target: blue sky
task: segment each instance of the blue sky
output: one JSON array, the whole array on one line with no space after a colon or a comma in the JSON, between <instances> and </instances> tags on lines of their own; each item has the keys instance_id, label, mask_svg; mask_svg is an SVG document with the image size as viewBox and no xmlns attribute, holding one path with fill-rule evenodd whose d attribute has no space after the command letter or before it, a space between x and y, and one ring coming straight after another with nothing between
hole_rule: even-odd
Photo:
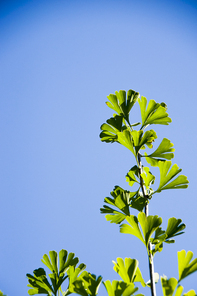
<instances>
[{"instance_id":1,"label":"blue sky","mask_svg":"<svg viewBox=\"0 0 197 296\"><path fill-rule=\"evenodd\" d=\"M35 268L42 267L41 259L43 255L53 249L58 251L63 248L75 253L87 266L87 270L98 275L102 275L104 280L119 279L113 269L112 259L129 257L138 259L144 278L148 280L148 265L144 247L134 238L119 233L118 226L110 224L99 211L104 199L117 184L126 189L125 175L134 164L134 160L126 148L116 145L101 143L99 139L100 127L113 113L105 104L107 95L121 89L133 89L149 99L166 103L172 122L169 126L157 127L158 141L165 137L169 138L176 148L174 160L187 176L190 182L188 189L165 192L153 198L150 205L150 214L157 214L162 217L165 225L170 217L181 218L186 225L186 233L176 239L176 244L166 246L163 252L155 257L155 270L161 275L165 274L169 277L178 277L177 262L177 251L184 249L193 251L197 258L196 243L197 208L196 193L196 106L197 48L197 6L195 1L54 1L0 1L0 80L0 122L1 134L0 157L0 182L1 204L0 229L1 236L0 269L0 289L8 295L27 295L27 284L26 273L32 273ZM192 288L197 290L196 273L183 282L186 291ZM139 107L136 105L133 116L136 120L139 115ZM162 291L158 283L158 294ZM100 293L106 294L102 286Z\"/></svg>"}]
</instances>

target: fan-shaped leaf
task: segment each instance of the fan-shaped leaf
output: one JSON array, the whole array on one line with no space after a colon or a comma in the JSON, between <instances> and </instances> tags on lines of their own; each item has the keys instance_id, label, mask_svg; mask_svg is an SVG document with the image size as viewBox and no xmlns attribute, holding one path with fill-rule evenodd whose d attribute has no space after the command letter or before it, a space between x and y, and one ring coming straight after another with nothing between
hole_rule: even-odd
<instances>
[{"instance_id":1,"label":"fan-shaped leaf","mask_svg":"<svg viewBox=\"0 0 197 296\"><path fill-rule=\"evenodd\" d=\"M132 90L129 90L127 93L127 99L126 97L126 93L124 90L120 90L118 93L116 90L115 94L117 95L111 94L107 97L109 101L110 102L106 102L107 106L114 110L119 115L123 115L124 117L127 121L129 124L129 114L131 109L137 100L140 94Z\"/></svg>"},{"instance_id":2,"label":"fan-shaped leaf","mask_svg":"<svg viewBox=\"0 0 197 296\"><path fill-rule=\"evenodd\" d=\"M114 117L111 118L107 120L107 125L105 122L102 126L101 124L101 128L102 132L100 134L101 141L109 143L110 142L118 141L117 140L118 136L117 135L118 132L120 132L126 128L127 127L123 126L123 116L120 116L115 114Z\"/></svg>"},{"instance_id":3,"label":"fan-shaped leaf","mask_svg":"<svg viewBox=\"0 0 197 296\"><path fill-rule=\"evenodd\" d=\"M193 252L189 251L188 250L187 255L185 250L183 250L178 252L178 264L179 278L179 282L186 277L196 271L197 271L197 258L192 261L191 260L193 256Z\"/></svg>"},{"instance_id":4,"label":"fan-shaped leaf","mask_svg":"<svg viewBox=\"0 0 197 296\"><path fill-rule=\"evenodd\" d=\"M102 278L100 275L97 279L96 276L93 274L89 273L86 271L84 271L73 284L73 292L83 296L87 296L89 295L93 296L97 295L100 284L102 280Z\"/></svg>"},{"instance_id":5,"label":"fan-shaped leaf","mask_svg":"<svg viewBox=\"0 0 197 296\"><path fill-rule=\"evenodd\" d=\"M188 186L187 184L189 183L186 176L182 175L178 176L176 179L169 183L174 177L182 171L183 170L179 169L177 165L175 164L171 167L171 161L164 161L166 162L159 161L158 164L160 171L160 183L158 189L153 193L160 192L163 190L170 189L176 189L187 188Z\"/></svg>"},{"instance_id":6,"label":"fan-shaped leaf","mask_svg":"<svg viewBox=\"0 0 197 296\"><path fill-rule=\"evenodd\" d=\"M148 251L148 244L151 236L156 229L161 225L162 221L162 219L157 216L150 216L146 217L145 213L139 213L138 216L138 218L135 216L130 215L132 216L126 218L127 222L131 225L126 224L122 224L120 227L120 232L122 233L126 233L131 234L139 238L145 245ZM142 229L142 233L139 227L139 225L139 223L141 227Z\"/></svg>"},{"instance_id":7,"label":"fan-shaped leaf","mask_svg":"<svg viewBox=\"0 0 197 296\"><path fill-rule=\"evenodd\" d=\"M114 260L113 262L115 266L114 265L114 270L118 273L123 280L125 282L129 283L140 282L143 287L147 286L146 285L142 277L140 270L138 266L139 262L137 260L129 258L125 258L125 260L124 260L121 258L117 258L117 264Z\"/></svg>"},{"instance_id":8,"label":"fan-shaped leaf","mask_svg":"<svg viewBox=\"0 0 197 296\"><path fill-rule=\"evenodd\" d=\"M157 137L156 132L153 130L146 131L144 134L142 130L138 131L134 130L136 131L132 131L131 134L133 138L133 144L135 147L136 155L140 149L144 149L145 148L144 145L146 145L150 148L152 148L152 143Z\"/></svg>"},{"instance_id":9,"label":"fan-shaped leaf","mask_svg":"<svg viewBox=\"0 0 197 296\"><path fill-rule=\"evenodd\" d=\"M115 207L120 211L115 210L112 208L108 206L104 205L103 208L100 209L101 213L105 213L109 214L105 216L107 221L111 221L111 223L116 223L118 224L122 222L126 217L130 215L129 207L130 203L130 192L125 190L118 186L115 186L114 190L110 193L113 198L106 197L104 200L104 202L111 205Z\"/></svg>"},{"instance_id":10,"label":"fan-shaped leaf","mask_svg":"<svg viewBox=\"0 0 197 296\"><path fill-rule=\"evenodd\" d=\"M162 278L161 276L161 280L163 295L166 296L172 296L178 284L178 283L177 279L173 278L167 279L166 275L165 277L164 275Z\"/></svg>"},{"instance_id":11,"label":"fan-shaped leaf","mask_svg":"<svg viewBox=\"0 0 197 296\"><path fill-rule=\"evenodd\" d=\"M185 233L181 230L184 230L186 226L186 225L182 223L181 225L182 220L181 219L177 219L173 217L168 220L168 224L167 228L165 232L167 236L166 235L165 242L167 243L171 243L176 241L170 239L172 238L179 235Z\"/></svg>"},{"instance_id":12,"label":"fan-shaped leaf","mask_svg":"<svg viewBox=\"0 0 197 296\"><path fill-rule=\"evenodd\" d=\"M150 172L148 167L143 167L141 176L144 181L144 183L146 187L147 191L149 189L152 184L154 184L155 176Z\"/></svg>"},{"instance_id":13,"label":"fan-shaped leaf","mask_svg":"<svg viewBox=\"0 0 197 296\"><path fill-rule=\"evenodd\" d=\"M189 291L182 296L197 296L196 292L193 290L191 290Z\"/></svg>"},{"instance_id":14,"label":"fan-shaped leaf","mask_svg":"<svg viewBox=\"0 0 197 296\"><path fill-rule=\"evenodd\" d=\"M171 153L175 151L175 149L171 147L173 147L173 144L168 139L164 138L157 149L151 154L149 155L148 156L146 152L145 155L147 162L153 166L158 166L158 162L160 161L167 160L165 159L169 160L173 158L175 154Z\"/></svg>"},{"instance_id":15,"label":"fan-shaped leaf","mask_svg":"<svg viewBox=\"0 0 197 296\"><path fill-rule=\"evenodd\" d=\"M148 244L151 236L157 229L161 224L162 222L162 218L158 217L157 215L153 216L149 215L151 216L146 217L145 213L139 213L138 218L140 224L142 229L145 241L145 244L148 250Z\"/></svg>"},{"instance_id":16,"label":"fan-shaped leaf","mask_svg":"<svg viewBox=\"0 0 197 296\"><path fill-rule=\"evenodd\" d=\"M183 286L180 286L180 284L177 288L175 295L176 296L181 296L183 291Z\"/></svg>"},{"instance_id":17,"label":"fan-shaped leaf","mask_svg":"<svg viewBox=\"0 0 197 296\"><path fill-rule=\"evenodd\" d=\"M125 282L114 280L112 283L108 280L104 282L103 283L106 289L109 296L129 296L134 294L138 289L133 283L129 283L131 284Z\"/></svg>"},{"instance_id":18,"label":"fan-shaped leaf","mask_svg":"<svg viewBox=\"0 0 197 296\"><path fill-rule=\"evenodd\" d=\"M119 132L117 133L118 137L118 142L130 150L134 155L135 156L136 156L133 144L133 140L131 134L132 133L128 130L124 130L123 132Z\"/></svg>"},{"instance_id":19,"label":"fan-shaped leaf","mask_svg":"<svg viewBox=\"0 0 197 296\"><path fill-rule=\"evenodd\" d=\"M171 120L168 116L167 111L166 113L167 106L163 103L160 104L155 102L154 100L150 100L148 106L146 110L147 100L146 98L142 96L141 99L139 97L138 101L140 106L142 121L142 125L141 129L145 128L148 125L153 124L157 124L168 125L171 121Z\"/></svg>"},{"instance_id":20,"label":"fan-shaped leaf","mask_svg":"<svg viewBox=\"0 0 197 296\"><path fill-rule=\"evenodd\" d=\"M131 207L141 212L144 209L145 205L149 203L149 202L148 198L144 198L143 194L139 192L139 190L136 192L130 192L130 207Z\"/></svg>"},{"instance_id":21,"label":"fan-shaped leaf","mask_svg":"<svg viewBox=\"0 0 197 296\"><path fill-rule=\"evenodd\" d=\"M126 180L131 187L132 187L135 182L139 184L141 183L136 179L136 176L139 180L139 169L136 165L132 167L129 171L126 176Z\"/></svg>"},{"instance_id":22,"label":"fan-shaped leaf","mask_svg":"<svg viewBox=\"0 0 197 296\"><path fill-rule=\"evenodd\" d=\"M46 273L43 268L40 268L33 271L34 275L28 274L26 275L28 279L29 284L27 286L31 288L31 289L28 290L28 294L31 295L40 294L45 293L43 294L51 295L51 292L55 292L50 284L47 279L46 274Z\"/></svg>"}]
</instances>

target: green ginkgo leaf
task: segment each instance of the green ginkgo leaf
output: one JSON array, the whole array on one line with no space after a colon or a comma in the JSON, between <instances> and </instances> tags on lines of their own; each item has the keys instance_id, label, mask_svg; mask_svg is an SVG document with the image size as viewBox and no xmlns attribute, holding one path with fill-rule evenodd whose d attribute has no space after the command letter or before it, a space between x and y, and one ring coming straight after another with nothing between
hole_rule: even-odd
<instances>
[{"instance_id":1,"label":"green ginkgo leaf","mask_svg":"<svg viewBox=\"0 0 197 296\"><path fill-rule=\"evenodd\" d=\"M46 276L46 271L42 268L41 268L34 270L34 275L27 274L28 279L29 283L28 287L30 287L34 289L29 289L28 293L31 295L39 294L43 294L44 293L48 295L53 295L51 294L52 292L55 296L57 292L60 289L62 284L68 276L67 276L66 272L68 273L71 267L75 269L75 267L77 264L79 260L77 257L74 257L75 253L69 253L64 249L59 252L59 269L58 266L58 256L56 251L51 251L49 252L49 256L45 253L41 261L53 272L49 274L49 275L52 285L49 282ZM85 268L85 264L81 264L78 268Z\"/></svg>"},{"instance_id":2,"label":"green ginkgo leaf","mask_svg":"<svg viewBox=\"0 0 197 296\"><path fill-rule=\"evenodd\" d=\"M117 264L114 260L113 262L115 266L114 265L114 270L119 274L123 281L129 283L140 282L143 287L144 287L147 285L142 277L141 272L138 266L139 262L135 259L127 258L126 257L124 261L122 258L117 258Z\"/></svg>"},{"instance_id":3,"label":"green ginkgo leaf","mask_svg":"<svg viewBox=\"0 0 197 296\"><path fill-rule=\"evenodd\" d=\"M136 183L140 184L139 177L139 169L136 165L132 167L129 171L126 176L126 181L128 182L129 186L131 186L132 187L134 183Z\"/></svg>"},{"instance_id":4,"label":"green ginkgo leaf","mask_svg":"<svg viewBox=\"0 0 197 296\"><path fill-rule=\"evenodd\" d=\"M28 294L30 295L41 294L53 295L50 293L55 293L54 289L53 288L50 284L47 279L45 270L42 268L40 268L33 271L34 275L28 274L26 275L28 279L29 284L27 286L31 288L31 289L28 290Z\"/></svg>"},{"instance_id":5,"label":"green ginkgo leaf","mask_svg":"<svg viewBox=\"0 0 197 296\"><path fill-rule=\"evenodd\" d=\"M167 279L166 275L165 277L164 275L162 278L161 276L161 280L163 295L166 296L173 296L174 293L178 284L178 283L177 279L173 278Z\"/></svg>"},{"instance_id":6,"label":"green ginkgo leaf","mask_svg":"<svg viewBox=\"0 0 197 296\"><path fill-rule=\"evenodd\" d=\"M155 176L150 172L149 167L143 167L142 170L141 176L144 181L144 184L147 190L149 189L152 184L154 184L155 178Z\"/></svg>"},{"instance_id":7,"label":"green ginkgo leaf","mask_svg":"<svg viewBox=\"0 0 197 296\"><path fill-rule=\"evenodd\" d=\"M146 204L147 205L149 203L149 199L148 198L144 198L143 194L139 191L139 188L138 191L134 192L130 192L130 207L131 207L141 212L142 212Z\"/></svg>"},{"instance_id":8,"label":"green ginkgo leaf","mask_svg":"<svg viewBox=\"0 0 197 296\"><path fill-rule=\"evenodd\" d=\"M65 295L67 295L71 293L74 293L75 289L75 284L74 286L75 281L80 280L81 276L85 273L86 275L86 271L83 270L86 268L86 265L82 263L81 265L80 263L80 265L76 267L74 266L70 266L70 267L67 272L67 273L69 280L69 285L67 291L66 290Z\"/></svg>"},{"instance_id":9,"label":"green ginkgo leaf","mask_svg":"<svg viewBox=\"0 0 197 296\"><path fill-rule=\"evenodd\" d=\"M193 252L189 251L188 250L187 255L185 250L183 250L178 252L178 266L179 278L179 282L183 279L185 278L189 275L197 271L197 258L195 258L192 262L191 260L193 257Z\"/></svg>"},{"instance_id":10,"label":"green ginkgo leaf","mask_svg":"<svg viewBox=\"0 0 197 296\"><path fill-rule=\"evenodd\" d=\"M120 132L126 128L127 127L123 126L123 116L120 116L115 114L114 117L111 118L106 121L107 123L102 124L100 128L102 131L100 134L101 141L106 142L108 143L117 141L118 138L117 133Z\"/></svg>"},{"instance_id":11,"label":"green ginkgo leaf","mask_svg":"<svg viewBox=\"0 0 197 296\"><path fill-rule=\"evenodd\" d=\"M123 132L119 132L117 133L118 137L118 142L130 150L134 155L136 158L136 154L134 149L133 140L131 133L129 130L123 130Z\"/></svg>"},{"instance_id":12,"label":"green ginkgo leaf","mask_svg":"<svg viewBox=\"0 0 197 296\"><path fill-rule=\"evenodd\" d=\"M193 290L188 291L186 294L185 292L183 296L197 296L196 292Z\"/></svg>"},{"instance_id":13,"label":"green ginkgo leaf","mask_svg":"<svg viewBox=\"0 0 197 296\"><path fill-rule=\"evenodd\" d=\"M188 181L186 176L182 175L179 175L175 180L171 181L174 177L182 171L182 170L178 168L177 164L174 164L171 168L171 161L163 161L165 162L159 161L158 164L160 171L160 183L158 189L153 193L160 192L163 190L170 189L176 189L187 188L188 186L189 181Z\"/></svg>"},{"instance_id":14,"label":"green ginkgo leaf","mask_svg":"<svg viewBox=\"0 0 197 296\"><path fill-rule=\"evenodd\" d=\"M124 90L120 90L118 93L116 90L115 95L111 94L107 97L109 101L110 102L106 102L107 106L114 110L119 115L123 116L127 121L129 124L129 114L131 109L139 97L139 93L132 90L130 90L127 92L127 96L126 97L126 93Z\"/></svg>"},{"instance_id":15,"label":"green ginkgo leaf","mask_svg":"<svg viewBox=\"0 0 197 296\"><path fill-rule=\"evenodd\" d=\"M180 284L177 288L174 296L181 296L183 292L183 288L184 290L183 286L180 286Z\"/></svg>"},{"instance_id":16,"label":"green ginkgo leaf","mask_svg":"<svg viewBox=\"0 0 197 296\"><path fill-rule=\"evenodd\" d=\"M104 282L103 283L107 291L108 295L109 296L129 296L134 294L138 289L133 283L128 283L121 281L114 280L112 283L108 280Z\"/></svg>"},{"instance_id":17,"label":"green ginkgo leaf","mask_svg":"<svg viewBox=\"0 0 197 296\"><path fill-rule=\"evenodd\" d=\"M132 215L126 218L126 219L129 224L122 224L120 227L120 232L122 233L126 233L131 234L139 238L145 245L148 251L148 246L151 235L154 233L161 224L162 223L162 219L160 217L156 216L150 216L146 217L145 213L142 212L138 214L138 219L137 217ZM142 231L142 233L139 227L139 223L140 224Z\"/></svg>"},{"instance_id":18,"label":"green ginkgo leaf","mask_svg":"<svg viewBox=\"0 0 197 296\"><path fill-rule=\"evenodd\" d=\"M115 186L114 190L111 192L111 196L114 198L106 197L104 200L104 202L113 206L117 208L117 209L114 209L108 206L104 205L103 208L100 209L101 213L108 214L105 216L107 221L118 224L122 222L126 217L130 215L129 207L130 205L130 192L125 190L118 186ZM117 211L118 208L121 211Z\"/></svg>"},{"instance_id":19,"label":"green ginkgo leaf","mask_svg":"<svg viewBox=\"0 0 197 296\"><path fill-rule=\"evenodd\" d=\"M168 117L168 113L166 112L167 106L163 103L160 104L155 102L154 100L150 100L147 109L146 107L147 103L147 99L146 98L142 96L141 99L139 97L138 101L140 106L142 121L142 125L141 129L142 129L151 124L155 124L168 125L171 121L172 120Z\"/></svg>"},{"instance_id":20,"label":"green ginkgo leaf","mask_svg":"<svg viewBox=\"0 0 197 296\"><path fill-rule=\"evenodd\" d=\"M173 217L168 220L168 225L166 231L165 230L166 235L165 242L168 243L174 243L175 241L171 239L174 237L180 235L184 233L182 230L184 230L186 226L185 224L181 223L182 221L181 219L177 219L174 217Z\"/></svg>"},{"instance_id":21,"label":"green ginkgo leaf","mask_svg":"<svg viewBox=\"0 0 197 296\"><path fill-rule=\"evenodd\" d=\"M145 244L145 242L143 236L139 227L139 225L138 218L136 216L132 215L126 218L127 222L131 225L125 224L120 225L120 232L122 233L131 234L137 237L138 238Z\"/></svg>"},{"instance_id":22,"label":"green ginkgo leaf","mask_svg":"<svg viewBox=\"0 0 197 296\"><path fill-rule=\"evenodd\" d=\"M162 223L162 218L158 217L157 215L153 216L149 215L150 216L146 217L145 213L139 213L138 215L138 219L142 229L146 246L148 251L148 244L152 234L153 234Z\"/></svg>"},{"instance_id":23,"label":"green ginkgo leaf","mask_svg":"<svg viewBox=\"0 0 197 296\"><path fill-rule=\"evenodd\" d=\"M171 153L175 151L175 150L173 147L172 149L173 145L167 138L164 138L157 149L151 154L149 156L146 152L145 155L146 159L149 164L151 164L151 166L158 166L158 163L159 161L170 160L174 157L174 153Z\"/></svg>"},{"instance_id":24,"label":"green ginkgo leaf","mask_svg":"<svg viewBox=\"0 0 197 296\"><path fill-rule=\"evenodd\" d=\"M98 290L102 280L102 278L100 275L97 279L96 276L93 274L89 273L86 271L84 271L73 283L73 287L72 289L73 293L80 294L78 295L86 296L90 295L91 296L95 296L98 294Z\"/></svg>"},{"instance_id":25,"label":"green ginkgo leaf","mask_svg":"<svg viewBox=\"0 0 197 296\"><path fill-rule=\"evenodd\" d=\"M133 139L133 144L135 148L136 154L138 153L140 149L144 149L145 148L144 145L146 145L150 148L152 148L153 145L152 144L157 137L156 132L153 130L146 131L144 134L142 130L138 131L136 131L136 130L131 132L131 135Z\"/></svg>"}]
</instances>

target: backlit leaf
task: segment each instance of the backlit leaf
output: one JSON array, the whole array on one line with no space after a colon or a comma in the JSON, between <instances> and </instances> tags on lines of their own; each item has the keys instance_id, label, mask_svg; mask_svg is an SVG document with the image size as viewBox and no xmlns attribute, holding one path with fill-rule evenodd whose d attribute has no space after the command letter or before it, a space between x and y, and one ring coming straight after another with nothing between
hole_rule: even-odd
<instances>
[{"instance_id":1,"label":"backlit leaf","mask_svg":"<svg viewBox=\"0 0 197 296\"><path fill-rule=\"evenodd\" d=\"M179 278L179 282L186 277L196 271L197 271L197 258L192 261L191 260L193 257L193 252L189 251L188 250L187 255L185 250L183 250L178 252L178 264Z\"/></svg>"},{"instance_id":2,"label":"backlit leaf","mask_svg":"<svg viewBox=\"0 0 197 296\"><path fill-rule=\"evenodd\" d=\"M117 133L118 135L118 142L130 150L134 155L135 156L136 156L133 144L133 139L130 131L128 130L124 130L123 132L119 132Z\"/></svg>"},{"instance_id":3,"label":"backlit leaf","mask_svg":"<svg viewBox=\"0 0 197 296\"><path fill-rule=\"evenodd\" d=\"M104 123L101 127L102 132L100 134L101 141L109 143L112 142L117 141L118 138L117 133L120 132L126 128L127 127L123 126L123 117L115 114L114 117L111 118L107 120L107 123Z\"/></svg>"},{"instance_id":4,"label":"backlit leaf","mask_svg":"<svg viewBox=\"0 0 197 296\"><path fill-rule=\"evenodd\" d=\"M181 225L182 220L181 219L177 219L173 217L168 220L168 224L167 228L165 232L167 236L166 235L165 241L166 243L170 243L175 241L170 239L172 238L179 235L185 233L181 230L184 230L186 226L186 225L182 223Z\"/></svg>"},{"instance_id":5,"label":"backlit leaf","mask_svg":"<svg viewBox=\"0 0 197 296\"><path fill-rule=\"evenodd\" d=\"M166 296L173 296L173 294L178 284L178 283L177 279L173 278L167 279L166 275L165 277L164 275L162 278L161 276L161 280L163 295Z\"/></svg>"},{"instance_id":6,"label":"backlit leaf","mask_svg":"<svg viewBox=\"0 0 197 296\"><path fill-rule=\"evenodd\" d=\"M140 270L138 266L139 262L137 260L129 258L125 258L125 260L124 260L121 258L117 258L117 264L114 260L113 262L115 266L114 265L114 270L118 273L123 280L124 282L131 283L136 282L140 282L143 287L147 286L146 285L142 277Z\"/></svg>"},{"instance_id":7,"label":"backlit leaf","mask_svg":"<svg viewBox=\"0 0 197 296\"><path fill-rule=\"evenodd\" d=\"M116 90L115 95L111 94L107 97L109 101L110 102L106 102L107 106L114 110L117 114L122 116L122 114L127 121L129 124L129 114L131 109L137 100L139 96L139 93L132 90L130 90L127 92L127 96L126 97L126 93L124 90L120 90L118 93Z\"/></svg>"},{"instance_id":8,"label":"backlit leaf","mask_svg":"<svg viewBox=\"0 0 197 296\"><path fill-rule=\"evenodd\" d=\"M73 282L73 287L72 291L77 294L84 296L89 296L87 295L93 296L97 295L99 287L101 283L102 279L102 278L100 275L97 279L96 276L93 274L89 273L86 271L84 271L77 279L77 280Z\"/></svg>"},{"instance_id":9,"label":"backlit leaf","mask_svg":"<svg viewBox=\"0 0 197 296\"><path fill-rule=\"evenodd\" d=\"M142 212L138 214L138 219L137 217L132 215L126 218L126 219L129 224L122 224L120 227L120 232L122 233L126 233L131 234L139 238L145 245L148 251L148 244L151 236L161 224L162 223L162 219L160 217L156 216L150 216L146 217L145 213ZM139 227L139 223L140 224L142 231L142 233Z\"/></svg>"},{"instance_id":10,"label":"backlit leaf","mask_svg":"<svg viewBox=\"0 0 197 296\"><path fill-rule=\"evenodd\" d=\"M108 206L104 205L103 208L100 209L101 213L107 213L106 217L105 215L107 221L111 221L111 223L121 223L126 217L126 216L130 215L129 207L130 203L130 192L125 190L118 186L115 186L114 190L111 192L111 196L114 198L106 197L104 200L104 202L113 206L117 208L117 209L114 209ZM121 211L117 211L118 208Z\"/></svg>"},{"instance_id":11,"label":"backlit leaf","mask_svg":"<svg viewBox=\"0 0 197 296\"><path fill-rule=\"evenodd\" d=\"M138 289L133 283L128 283L121 281L114 280L112 283L108 280L104 282L103 283L107 291L108 295L109 296L129 296L134 294Z\"/></svg>"},{"instance_id":12,"label":"backlit leaf","mask_svg":"<svg viewBox=\"0 0 197 296\"><path fill-rule=\"evenodd\" d=\"M131 186L132 187L135 182L139 184L140 184L139 179L139 169L136 165L131 168L126 176L126 181L128 182L129 186ZM138 180L136 178L137 176Z\"/></svg>"},{"instance_id":13,"label":"backlit leaf","mask_svg":"<svg viewBox=\"0 0 197 296\"><path fill-rule=\"evenodd\" d=\"M146 131L144 134L142 130L138 131L134 130L136 131L132 131L131 134L133 138L133 144L135 148L136 154L138 153L140 149L144 149L145 148L144 145L146 145L150 148L152 148L152 143L157 137L156 132L153 130Z\"/></svg>"},{"instance_id":14,"label":"backlit leaf","mask_svg":"<svg viewBox=\"0 0 197 296\"><path fill-rule=\"evenodd\" d=\"M187 188L188 186L187 184L189 183L186 176L182 175L178 176L175 180L171 181L174 177L182 171L183 170L179 169L177 165L175 163L171 168L171 161L164 161L166 162L159 161L158 165L160 170L160 183L158 189L153 193L160 192L163 190L170 189L176 189Z\"/></svg>"},{"instance_id":15,"label":"backlit leaf","mask_svg":"<svg viewBox=\"0 0 197 296\"><path fill-rule=\"evenodd\" d=\"M160 161L173 159L172 158L174 157L174 153L171 153L175 151L175 150L173 147L172 149L173 145L168 139L164 138L157 149L151 154L149 155L148 156L146 152L145 155L147 162L153 166L158 166L158 162Z\"/></svg>"},{"instance_id":16,"label":"backlit leaf","mask_svg":"<svg viewBox=\"0 0 197 296\"><path fill-rule=\"evenodd\" d=\"M196 292L193 290L188 291L186 294L185 292L183 296L197 296Z\"/></svg>"},{"instance_id":17,"label":"backlit leaf","mask_svg":"<svg viewBox=\"0 0 197 296\"><path fill-rule=\"evenodd\" d=\"M168 125L171 121L172 120L168 117L168 113L166 111L166 105L163 103L160 104L155 102L154 100L150 100L147 109L146 107L147 103L147 99L146 98L142 96L141 99L139 97L138 101L140 106L142 121L142 125L141 129L142 129L151 124L157 124Z\"/></svg>"}]
</instances>

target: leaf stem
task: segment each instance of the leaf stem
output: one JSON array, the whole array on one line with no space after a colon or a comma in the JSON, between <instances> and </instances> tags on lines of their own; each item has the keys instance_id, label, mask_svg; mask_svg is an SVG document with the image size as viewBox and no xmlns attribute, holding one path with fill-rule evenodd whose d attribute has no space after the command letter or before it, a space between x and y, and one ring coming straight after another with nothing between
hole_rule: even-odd
<instances>
[{"instance_id":1,"label":"leaf stem","mask_svg":"<svg viewBox=\"0 0 197 296\"><path fill-rule=\"evenodd\" d=\"M154 275L154 265L152 253L151 254L152 249L152 245L150 241L149 241L148 245L148 249L149 265L150 280L151 286L151 294L152 296L156 296L156 291ZM141 176L142 172L142 168L141 157L142 157L140 153L138 153L138 162L140 177L140 183L142 191L143 197L147 199L148 198L146 194L146 190L144 184L143 178ZM146 217L148 216L148 204L146 204L144 210Z\"/></svg>"}]
</instances>

